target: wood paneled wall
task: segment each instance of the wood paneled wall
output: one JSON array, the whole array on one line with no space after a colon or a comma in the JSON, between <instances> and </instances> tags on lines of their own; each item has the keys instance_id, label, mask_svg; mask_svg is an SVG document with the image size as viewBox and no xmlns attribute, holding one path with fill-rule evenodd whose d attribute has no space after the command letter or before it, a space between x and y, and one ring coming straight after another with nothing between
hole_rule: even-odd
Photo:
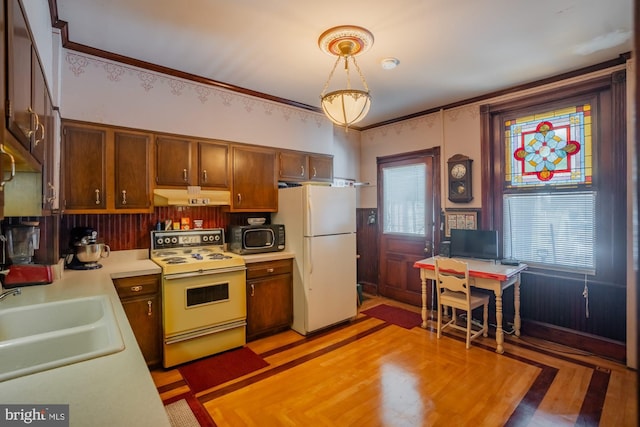
<instances>
[{"instance_id":1,"label":"wood paneled wall","mask_svg":"<svg viewBox=\"0 0 640 427\"><path fill-rule=\"evenodd\" d=\"M356 215L357 237L357 253L359 256L357 268L357 280L362 286L364 291L370 294L377 295L378 273L378 220L377 209L366 208L368 209L356 209Z\"/></svg>"},{"instance_id":2,"label":"wood paneled wall","mask_svg":"<svg viewBox=\"0 0 640 427\"><path fill-rule=\"evenodd\" d=\"M103 242L109 245L112 250L146 249L150 247L150 232L155 229L156 222L171 219L175 222L179 222L182 217L189 217L192 225L194 219L203 219L203 228L226 228L230 225L246 224L246 218L264 216L270 222L270 214L261 214L257 213L247 214L233 214L226 212L224 207L184 207L168 206L166 207L155 207L153 214L124 214L64 215L61 220L60 235L60 249L63 255L68 248L70 231L73 227L86 226L93 228L98 232L98 238Z\"/></svg>"}]
</instances>

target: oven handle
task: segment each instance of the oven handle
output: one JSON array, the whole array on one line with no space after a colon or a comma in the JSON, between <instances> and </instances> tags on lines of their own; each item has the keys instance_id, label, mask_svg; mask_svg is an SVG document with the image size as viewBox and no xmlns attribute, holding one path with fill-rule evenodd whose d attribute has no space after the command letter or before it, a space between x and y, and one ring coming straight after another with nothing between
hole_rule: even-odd
<instances>
[{"instance_id":1,"label":"oven handle","mask_svg":"<svg viewBox=\"0 0 640 427\"><path fill-rule=\"evenodd\" d=\"M224 273L228 273L242 271L246 271L246 266L236 266L234 267L221 268L215 269L199 270L190 272L170 274L164 275L164 279L170 280L202 276L207 275L212 275Z\"/></svg>"},{"instance_id":2,"label":"oven handle","mask_svg":"<svg viewBox=\"0 0 640 427\"><path fill-rule=\"evenodd\" d=\"M165 344L169 345L213 334L218 333L237 328L246 326L246 320L239 320L233 322L208 328L202 329L195 331L185 333L170 337L165 338Z\"/></svg>"}]
</instances>

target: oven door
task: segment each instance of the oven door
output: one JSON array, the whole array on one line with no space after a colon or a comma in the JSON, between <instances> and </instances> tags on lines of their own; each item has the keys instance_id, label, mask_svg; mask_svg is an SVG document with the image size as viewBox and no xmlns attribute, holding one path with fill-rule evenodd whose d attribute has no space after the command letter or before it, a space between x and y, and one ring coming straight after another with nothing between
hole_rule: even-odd
<instances>
[{"instance_id":1,"label":"oven door","mask_svg":"<svg viewBox=\"0 0 640 427\"><path fill-rule=\"evenodd\" d=\"M163 297L164 327L165 337L168 337L235 321L246 319L246 303L245 272L246 268L243 266L224 269L170 275L166 275L163 280Z\"/></svg>"}]
</instances>

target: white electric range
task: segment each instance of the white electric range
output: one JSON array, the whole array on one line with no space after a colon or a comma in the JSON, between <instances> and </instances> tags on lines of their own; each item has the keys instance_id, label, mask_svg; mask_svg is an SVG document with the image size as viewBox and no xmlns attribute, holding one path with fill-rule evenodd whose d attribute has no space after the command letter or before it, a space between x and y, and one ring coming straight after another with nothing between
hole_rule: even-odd
<instances>
[{"instance_id":1,"label":"white electric range","mask_svg":"<svg viewBox=\"0 0 640 427\"><path fill-rule=\"evenodd\" d=\"M244 259L239 255L224 251L224 229L202 229L200 230L171 230L151 232L151 242L150 259L162 267L163 332L164 346L163 366L168 367L242 346L246 343L246 269Z\"/></svg>"}]
</instances>

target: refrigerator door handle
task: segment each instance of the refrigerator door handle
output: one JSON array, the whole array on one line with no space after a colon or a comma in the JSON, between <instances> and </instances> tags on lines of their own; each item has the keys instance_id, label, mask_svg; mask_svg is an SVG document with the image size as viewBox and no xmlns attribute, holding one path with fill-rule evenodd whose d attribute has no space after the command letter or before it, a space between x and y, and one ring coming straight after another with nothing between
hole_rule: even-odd
<instances>
[{"instance_id":1,"label":"refrigerator door handle","mask_svg":"<svg viewBox=\"0 0 640 427\"><path fill-rule=\"evenodd\" d=\"M307 264L309 267L309 274L310 276L313 272L313 258L311 253L312 251L312 245L310 239L306 239L306 243L307 247L305 251L305 253L307 257Z\"/></svg>"},{"instance_id":2,"label":"refrigerator door handle","mask_svg":"<svg viewBox=\"0 0 640 427\"><path fill-rule=\"evenodd\" d=\"M307 229L306 231L308 236L314 236L312 228L313 220L312 216L313 208L311 197L311 195L308 195L307 198Z\"/></svg>"}]
</instances>

